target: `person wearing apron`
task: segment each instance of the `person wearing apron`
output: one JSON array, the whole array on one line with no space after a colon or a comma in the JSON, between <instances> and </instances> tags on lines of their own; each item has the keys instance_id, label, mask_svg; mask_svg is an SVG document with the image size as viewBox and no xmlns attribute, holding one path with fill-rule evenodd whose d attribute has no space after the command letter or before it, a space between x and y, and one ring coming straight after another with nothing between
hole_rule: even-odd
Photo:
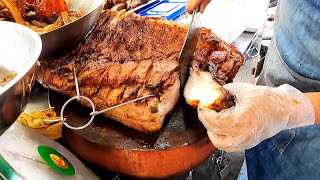
<instances>
[{"instance_id":1,"label":"person wearing apron","mask_svg":"<svg viewBox=\"0 0 320 180\"><path fill-rule=\"evenodd\" d=\"M264 64L263 70L258 81L258 84L276 87L282 84L289 84L304 92L320 92L320 1L314 0L280 0L278 3L274 32L274 38L270 46L267 60ZM273 137L265 140L255 147L246 151L246 158L248 174L248 179L320 179L320 172L318 168L320 165L320 155L318 154L320 149L320 125L309 126L286 130L279 133Z\"/></svg>"},{"instance_id":2,"label":"person wearing apron","mask_svg":"<svg viewBox=\"0 0 320 180\"><path fill-rule=\"evenodd\" d=\"M266 60L256 86L247 84L230 83L224 87L236 96L236 107L217 113L198 107L198 117L208 130L208 134L212 142L217 148L228 151L246 150L245 152L248 175L248 179L320 179L320 126L313 123L319 124L320 88L320 0L279 0L277 8L274 29L274 37L270 45ZM187 10L191 13L196 5L201 4L205 6L208 2L200 0L189 0ZM237 134L238 130L242 135ZM308 94L302 93L313 92Z\"/></svg>"}]
</instances>

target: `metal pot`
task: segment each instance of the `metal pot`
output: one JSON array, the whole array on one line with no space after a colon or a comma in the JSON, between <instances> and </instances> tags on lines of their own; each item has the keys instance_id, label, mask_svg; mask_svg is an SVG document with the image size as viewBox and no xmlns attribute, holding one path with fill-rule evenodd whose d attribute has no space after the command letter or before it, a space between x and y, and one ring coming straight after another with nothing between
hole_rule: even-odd
<instances>
[{"instance_id":1,"label":"metal pot","mask_svg":"<svg viewBox=\"0 0 320 180\"><path fill-rule=\"evenodd\" d=\"M0 46L0 80L3 81L6 77L6 82L2 82L0 86L0 132L2 132L16 120L27 104L30 98L35 80L36 64L38 58L41 52L42 47L42 43L39 35L27 27L20 25L16 23L0 21L0 37L1 41ZM13 79L9 80L7 76L15 72Z\"/></svg>"},{"instance_id":2,"label":"metal pot","mask_svg":"<svg viewBox=\"0 0 320 180\"><path fill-rule=\"evenodd\" d=\"M41 57L44 57L56 54L57 53L66 51L72 47L76 43L86 36L86 35L91 29L95 23L98 19L103 9L104 3L105 5L105 0L70 0L66 2L69 9L73 9L80 10L84 15L84 16L69 24L63 26L52 31L40 35L43 43L43 47Z\"/></svg>"}]
</instances>

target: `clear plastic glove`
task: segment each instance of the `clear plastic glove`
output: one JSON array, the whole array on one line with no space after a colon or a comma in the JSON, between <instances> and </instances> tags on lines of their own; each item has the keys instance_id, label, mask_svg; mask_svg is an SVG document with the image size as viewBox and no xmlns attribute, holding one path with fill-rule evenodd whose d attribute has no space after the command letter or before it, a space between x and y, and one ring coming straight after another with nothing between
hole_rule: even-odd
<instances>
[{"instance_id":1,"label":"clear plastic glove","mask_svg":"<svg viewBox=\"0 0 320 180\"><path fill-rule=\"evenodd\" d=\"M228 152L235 151L241 151L252 148L264 140L273 136L282 130L287 129L314 124L315 120L315 114L314 109L309 99L305 97L303 93L291 86L286 84L275 88L264 86L258 86L242 83L231 83L224 86L223 87L235 96L236 105L234 107L217 112L200 106L198 108L198 115L200 120L207 129L208 135L211 141L215 147Z\"/></svg>"}]
</instances>

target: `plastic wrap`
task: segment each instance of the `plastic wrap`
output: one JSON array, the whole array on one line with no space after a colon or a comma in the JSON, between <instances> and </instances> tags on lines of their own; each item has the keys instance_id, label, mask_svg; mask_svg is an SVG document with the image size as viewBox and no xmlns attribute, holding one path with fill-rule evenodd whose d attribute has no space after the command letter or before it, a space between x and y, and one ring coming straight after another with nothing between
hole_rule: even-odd
<instances>
[{"instance_id":1,"label":"plastic wrap","mask_svg":"<svg viewBox=\"0 0 320 180\"><path fill-rule=\"evenodd\" d=\"M48 180L67 179L98 179L88 168L69 151L58 143L29 129L16 121L3 135L0 136L0 154L3 158L11 167L16 173L24 179L40 180L44 179ZM48 146L56 150L66 157L71 163L75 169L75 175L71 176L67 176L56 171L50 167L44 161L40 156L37 149L39 145L43 145ZM7 169L0 169L0 174L4 173L1 171L7 171Z\"/></svg>"}]
</instances>

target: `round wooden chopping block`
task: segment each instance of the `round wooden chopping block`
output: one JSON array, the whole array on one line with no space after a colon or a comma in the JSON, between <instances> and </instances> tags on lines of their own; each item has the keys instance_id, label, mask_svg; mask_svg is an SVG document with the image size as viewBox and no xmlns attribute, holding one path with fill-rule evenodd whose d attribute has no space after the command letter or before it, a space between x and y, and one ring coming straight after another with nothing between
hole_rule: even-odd
<instances>
[{"instance_id":1,"label":"round wooden chopping block","mask_svg":"<svg viewBox=\"0 0 320 180\"><path fill-rule=\"evenodd\" d=\"M96 116L93 122L86 128L82 130L73 130L63 127L63 139L65 146L74 153L86 161L106 169L131 176L146 178L163 178L173 176L190 170L198 165L210 156L215 150L206 134L206 130L197 118L197 112L186 104L182 103L178 103L172 113L167 117L166 122L161 130L156 133L148 134L136 131L121 124L102 115ZM87 123L90 117L89 114L92 110L83 106L76 102L71 102L66 108L64 113L68 123L73 126L81 126ZM61 107L67 98L54 92L50 92L50 100L56 111L60 111Z\"/></svg>"}]
</instances>

